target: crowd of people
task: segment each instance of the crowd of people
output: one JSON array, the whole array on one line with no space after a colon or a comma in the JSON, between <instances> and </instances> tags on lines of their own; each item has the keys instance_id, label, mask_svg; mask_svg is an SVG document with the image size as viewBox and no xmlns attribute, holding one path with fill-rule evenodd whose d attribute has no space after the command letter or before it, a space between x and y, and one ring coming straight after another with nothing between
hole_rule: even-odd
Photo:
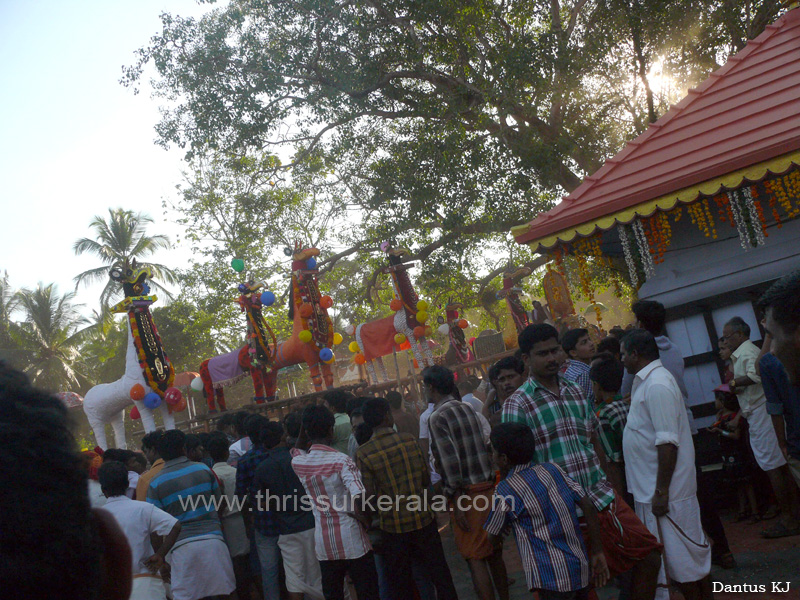
<instances>
[{"instance_id":1,"label":"crowd of people","mask_svg":"<svg viewBox=\"0 0 800 600\"><path fill-rule=\"evenodd\" d=\"M326 393L323 402L292 412L279 421L246 411L222 414L213 433L187 434L179 430L150 432L141 439L141 453L120 449L75 453L66 411L57 399L31 387L23 375L0 364L0 449L7 485L0 501L0 582L18 598L147 599L256 598L394 600L446 600L458 597L439 531L447 519L479 600L508 599L510 582L503 555L504 539L513 534L528 588L542 600L594 598L594 590L616 577L622 599L667 598L669 580L690 600L711 598L711 562L727 568L735 565L710 487L696 461L694 424L680 351L664 333L666 311L655 301L634 304L635 327L595 343L584 328L560 334L549 324L530 325L519 334L519 351L492 364L484 382L435 365L421 372L426 407L393 391L382 397L355 397L338 389ZM738 316L726 323L718 347L730 371L715 391L719 412L711 431L719 437L724 475L739 491L737 519L777 519L761 535L772 538L799 534L797 493L800 480L800 278L800 271L775 283L760 300L765 336L760 348L751 341L750 327ZM760 504L752 483L760 470L770 482L777 507Z\"/></svg>"}]
</instances>

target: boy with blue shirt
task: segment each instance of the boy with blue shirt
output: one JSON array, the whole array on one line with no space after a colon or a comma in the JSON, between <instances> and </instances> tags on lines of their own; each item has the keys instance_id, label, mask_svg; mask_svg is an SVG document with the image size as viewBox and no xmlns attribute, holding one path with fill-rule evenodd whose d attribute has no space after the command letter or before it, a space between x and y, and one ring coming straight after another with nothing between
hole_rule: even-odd
<instances>
[{"instance_id":1,"label":"boy with blue shirt","mask_svg":"<svg viewBox=\"0 0 800 600\"><path fill-rule=\"evenodd\" d=\"M494 428L491 434L493 458L504 479L497 486L492 502L492 511L484 525L493 543L501 543L503 533L512 526L525 572L528 589L538 591L540 600L581 600L587 598L590 582L596 587L604 585L609 578L609 572L600 542L599 525L595 508L580 485L568 477L557 465L550 463L535 464L531 462L534 456L535 442L530 428L520 423L504 423ZM593 546L587 554L578 522L576 505L580 506L586 520Z\"/></svg>"}]
</instances>

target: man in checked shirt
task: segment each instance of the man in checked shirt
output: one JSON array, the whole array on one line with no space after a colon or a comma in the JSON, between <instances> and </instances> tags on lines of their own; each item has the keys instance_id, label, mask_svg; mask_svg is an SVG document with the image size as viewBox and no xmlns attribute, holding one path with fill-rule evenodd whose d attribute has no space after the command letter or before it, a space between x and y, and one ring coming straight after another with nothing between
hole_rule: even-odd
<instances>
[{"instance_id":1,"label":"man in checked shirt","mask_svg":"<svg viewBox=\"0 0 800 600\"><path fill-rule=\"evenodd\" d=\"M633 569L632 600L652 600L655 596L658 573L661 565L661 545L622 498L618 497L607 479L600 462L606 460L598 435L599 426L596 415L592 412L581 387L558 375L562 353L556 329L546 323L526 327L519 335L519 347L530 375L529 379L504 403L501 421L522 423L531 428L535 439L535 463L551 462L557 465L582 486L597 510L600 523L601 541L612 577Z\"/></svg>"},{"instance_id":2,"label":"man in checked shirt","mask_svg":"<svg viewBox=\"0 0 800 600\"><path fill-rule=\"evenodd\" d=\"M476 592L480 600L495 600L495 587L501 600L509 599L507 571L502 557L502 546L496 546L491 543L483 526L492 508L492 500L495 484L495 472L475 410L458 398L453 373L445 367L433 365L422 372L425 393L434 406L428 422L431 444L437 471L441 476L445 495L450 499L452 510L452 526L457 547L468 563Z\"/></svg>"}]
</instances>

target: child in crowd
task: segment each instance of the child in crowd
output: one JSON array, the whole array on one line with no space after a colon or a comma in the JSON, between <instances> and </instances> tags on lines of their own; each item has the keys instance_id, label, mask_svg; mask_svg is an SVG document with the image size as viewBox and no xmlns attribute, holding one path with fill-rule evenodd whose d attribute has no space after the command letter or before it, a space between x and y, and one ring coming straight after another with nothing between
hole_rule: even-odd
<instances>
[{"instance_id":1,"label":"child in crowd","mask_svg":"<svg viewBox=\"0 0 800 600\"><path fill-rule=\"evenodd\" d=\"M492 502L492 510L484 526L494 544L502 543L502 535L509 526L513 527L529 590L537 590L539 600L583 600L588 598L590 581L595 587L600 587L608 581L610 574L600 543L599 524L594 506L578 483L571 479L556 465L550 463L532 464L535 448L535 440L529 427L520 423L504 423L492 429L491 438L494 459L503 477L497 487ZM583 511L593 544L588 555L578 523L576 504Z\"/></svg>"},{"instance_id":2,"label":"child in crowd","mask_svg":"<svg viewBox=\"0 0 800 600\"><path fill-rule=\"evenodd\" d=\"M714 390L716 408L718 409L717 420L708 430L718 435L723 464L723 477L726 482L736 487L739 505L739 510L736 522L752 517L753 522L760 520L758 516L758 508L754 488L752 484L753 466L744 434L745 423L742 417L737 396L731 392L728 384L723 384Z\"/></svg>"}]
</instances>

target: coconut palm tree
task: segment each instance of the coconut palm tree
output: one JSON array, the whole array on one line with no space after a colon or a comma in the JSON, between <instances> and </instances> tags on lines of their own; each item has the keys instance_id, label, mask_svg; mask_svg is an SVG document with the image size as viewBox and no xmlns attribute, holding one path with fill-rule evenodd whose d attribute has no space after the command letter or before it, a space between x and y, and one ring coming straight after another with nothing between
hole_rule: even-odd
<instances>
[{"instance_id":1,"label":"coconut palm tree","mask_svg":"<svg viewBox=\"0 0 800 600\"><path fill-rule=\"evenodd\" d=\"M146 227L154 222L152 218L142 213L137 213L119 208L115 209L109 208L109 217L95 216L89 225L94 233L94 239L84 238L77 240L72 247L77 255L86 253L98 257L103 265L86 271L75 277L76 291L82 283L89 284L104 280L106 284L101 295L101 305L107 306L114 295L121 289L121 285L108 277L109 269L113 266L119 266L123 271L129 269L135 258L139 266L147 266L152 270L153 278L171 284L177 283L177 276L172 270L161 264L142 262L141 259L151 255L161 249L169 249L171 245L168 237L160 234L147 235ZM164 293L168 299L172 297L170 293L155 281L150 280L150 284Z\"/></svg>"},{"instance_id":2,"label":"coconut palm tree","mask_svg":"<svg viewBox=\"0 0 800 600\"><path fill-rule=\"evenodd\" d=\"M86 326L88 322L79 312L82 305L74 304L75 292L69 292L60 296L55 284L44 285L40 282L36 289L23 289L18 292L19 306L22 312L23 320L14 336L19 341L21 358L26 365L23 369L35 385L53 391L77 390L88 383L85 366L81 359L80 344L92 329Z\"/></svg>"},{"instance_id":3,"label":"coconut palm tree","mask_svg":"<svg viewBox=\"0 0 800 600\"><path fill-rule=\"evenodd\" d=\"M14 334L17 329L17 325L11 320L11 316L20 301L17 293L12 287L9 280L8 273L4 272L2 279L0 279L0 358L10 360L16 353L18 349Z\"/></svg>"}]
</instances>

